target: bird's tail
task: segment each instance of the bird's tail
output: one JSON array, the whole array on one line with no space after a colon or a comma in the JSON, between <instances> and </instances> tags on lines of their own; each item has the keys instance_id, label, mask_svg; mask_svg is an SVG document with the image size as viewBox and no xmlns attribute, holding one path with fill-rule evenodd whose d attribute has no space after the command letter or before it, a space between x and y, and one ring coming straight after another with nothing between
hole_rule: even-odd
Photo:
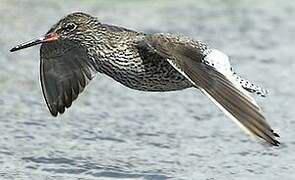
<instances>
[{"instance_id":1,"label":"bird's tail","mask_svg":"<svg viewBox=\"0 0 295 180\"><path fill-rule=\"evenodd\" d=\"M266 97L269 93L270 92L266 89L260 86L256 85L248 80L240 76L236 73L233 70L233 75L232 75L234 80L238 83L246 90L251 93L254 93L262 97Z\"/></svg>"}]
</instances>

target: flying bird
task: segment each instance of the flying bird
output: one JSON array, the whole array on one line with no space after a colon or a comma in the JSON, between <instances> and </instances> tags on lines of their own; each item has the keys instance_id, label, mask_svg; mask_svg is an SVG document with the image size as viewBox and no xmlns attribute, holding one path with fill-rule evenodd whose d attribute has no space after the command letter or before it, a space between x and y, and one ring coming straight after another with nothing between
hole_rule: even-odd
<instances>
[{"instance_id":1,"label":"flying bird","mask_svg":"<svg viewBox=\"0 0 295 180\"><path fill-rule=\"evenodd\" d=\"M77 12L68 15L56 23L44 36L16 46L10 50L12 52L39 44L41 44L40 53L40 77L43 94L49 110L53 116L64 113L65 109L70 107L72 103L84 89L87 84L94 78L97 72L105 74L124 85L130 88L142 91L148 91L159 92L180 90L188 88L194 88L198 89L218 106L228 117L234 121L243 129L250 134L264 140L271 145L278 146L280 142L275 139L280 136L275 133L267 122L260 107L249 93L255 93L261 96L266 96L268 92L264 89L241 77L234 71L229 61L229 57L217 49L213 49L204 43L178 34L162 33L149 34L102 23L95 17L81 12Z\"/></svg>"}]
</instances>

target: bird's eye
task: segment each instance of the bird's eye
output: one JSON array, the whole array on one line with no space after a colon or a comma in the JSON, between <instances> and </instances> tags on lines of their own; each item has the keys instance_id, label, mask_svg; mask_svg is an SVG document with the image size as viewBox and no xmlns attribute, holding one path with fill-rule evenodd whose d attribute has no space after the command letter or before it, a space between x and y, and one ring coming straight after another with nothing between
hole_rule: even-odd
<instances>
[{"instance_id":1,"label":"bird's eye","mask_svg":"<svg viewBox=\"0 0 295 180\"><path fill-rule=\"evenodd\" d=\"M75 29L76 27L77 26L73 23L70 23L65 26L66 30L71 31Z\"/></svg>"}]
</instances>

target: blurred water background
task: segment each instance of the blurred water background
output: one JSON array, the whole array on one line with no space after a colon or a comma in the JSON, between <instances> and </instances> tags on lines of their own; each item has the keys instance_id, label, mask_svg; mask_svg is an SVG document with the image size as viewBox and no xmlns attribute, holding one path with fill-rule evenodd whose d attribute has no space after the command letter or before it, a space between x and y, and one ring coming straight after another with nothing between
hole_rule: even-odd
<instances>
[{"instance_id":1,"label":"blurred water background","mask_svg":"<svg viewBox=\"0 0 295 180\"><path fill-rule=\"evenodd\" d=\"M294 60L295 50L295 5L294 1L260 0L208 0L204 1L186 0L139 1L139 0L78 1L0 0L0 175L0 179L44 180L93 179L132 179L161 180L170 179L213 180L248 179L271 180L295 180L295 118L294 81L295 65ZM275 130L280 133L282 145L278 148L265 147L249 138L205 97L193 89L167 93L148 93L131 90L103 75L98 75L81 96L65 114L55 119L49 113L43 99L39 81L39 47L34 47L12 54L8 51L13 45L43 34L62 17L74 11L82 11L98 17L102 22L124 26L135 30L149 32L177 32L207 42L210 46L221 50L229 55L235 68L239 73L256 82L265 86L271 91L271 95L266 98L255 97L264 110L268 120Z\"/></svg>"}]
</instances>

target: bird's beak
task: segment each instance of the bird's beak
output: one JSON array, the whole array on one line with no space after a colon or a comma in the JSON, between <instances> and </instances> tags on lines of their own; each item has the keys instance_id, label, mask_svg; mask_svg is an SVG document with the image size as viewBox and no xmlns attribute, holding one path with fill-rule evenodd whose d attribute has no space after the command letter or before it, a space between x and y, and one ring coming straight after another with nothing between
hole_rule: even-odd
<instances>
[{"instance_id":1,"label":"bird's beak","mask_svg":"<svg viewBox=\"0 0 295 180\"><path fill-rule=\"evenodd\" d=\"M51 42L54 41L58 40L60 36L57 33L53 32L54 33L49 33L45 35L40 37L24 43L22 43L16 46L9 50L12 52L26 48L36 45L43 43Z\"/></svg>"}]
</instances>

